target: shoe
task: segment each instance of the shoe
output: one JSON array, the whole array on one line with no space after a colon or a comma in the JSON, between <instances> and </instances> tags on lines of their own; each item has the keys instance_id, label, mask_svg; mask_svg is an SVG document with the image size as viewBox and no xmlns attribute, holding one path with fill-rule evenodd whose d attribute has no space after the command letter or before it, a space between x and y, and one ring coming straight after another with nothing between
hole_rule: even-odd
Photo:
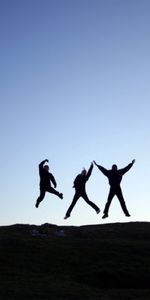
<instances>
[{"instance_id":1,"label":"shoe","mask_svg":"<svg viewBox=\"0 0 150 300\"><path fill-rule=\"evenodd\" d=\"M128 213L125 215L128 217L132 216Z\"/></svg>"},{"instance_id":2,"label":"shoe","mask_svg":"<svg viewBox=\"0 0 150 300\"><path fill-rule=\"evenodd\" d=\"M35 207L38 208L38 207L40 203L39 201L36 201Z\"/></svg>"},{"instance_id":3,"label":"shoe","mask_svg":"<svg viewBox=\"0 0 150 300\"><path fill-rule=\"evenodd\" d=\"M66 219L70 217L70 215L67 216L67 215L63 218Z\"/></svg>"},{"instance_id":4,"label":"shoe","mask_svg":"<svg viewBox=\"0 0 150 300\"><path fill-rule=\"evenodd\" d=\"M108 217L108 214L104 214L102 217L102 219L104 219Z\"/></svg>"},{"instance_id":5,"label":"shoe","mask_svg":"<svg viewBox=\"0 0 150 300\"><path fill-rule=\"evenodd\" d=\"M63 199L63 194L61 193L59 193L59 198Z\"/></svg>"},{"instance_id":6,"label":"shoe","mask_svg":"<svg viewBox=\"0 0 150 300\"><path fill-rule=\"evenodd\" d=\"M96 212L98 215L100 213L100 209L99 208Z\"/></svg>"}]
</instances>

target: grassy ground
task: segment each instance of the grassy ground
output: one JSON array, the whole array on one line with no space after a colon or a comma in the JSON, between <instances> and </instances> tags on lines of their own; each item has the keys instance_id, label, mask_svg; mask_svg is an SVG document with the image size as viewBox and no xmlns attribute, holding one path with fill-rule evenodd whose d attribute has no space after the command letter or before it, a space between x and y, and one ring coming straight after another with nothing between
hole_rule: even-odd
<instances>
[{"instance_id":1,"label":"grassy ground","mask_svg":"<svg viewBox=\"0 0 150 300\"><path fill-rule=\"evenodd\" d=\"M58 227L54 225L46 224L40 226L22 225L4 226L0 227L0 300L44 300L48 299L55 300L113 300L150 300L150 223L137 223L120 223L104 225L98 225L75 227ZM33 230L37 230L40 235L32 236ZM64 234L61 231L63 228Z\"/></svg>"}]
</instances>

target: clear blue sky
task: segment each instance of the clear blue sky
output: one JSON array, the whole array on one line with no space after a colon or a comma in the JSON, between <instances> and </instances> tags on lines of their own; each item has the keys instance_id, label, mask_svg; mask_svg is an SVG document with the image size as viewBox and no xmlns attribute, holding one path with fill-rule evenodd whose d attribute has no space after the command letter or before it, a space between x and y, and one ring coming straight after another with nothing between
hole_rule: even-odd
<instances>
[{"instance_id":1,"label":"clear blue sky","mask_svg":"<svg viewBox=\"0 0 150 300\"><path fill-rule=\"evenodd\" d=\"M150 201L149 183L150 153L150 43L150 0L6 0L0 0L0 7L0 80L1 84L0 93L1 102L0 121L1 140L0 155L1 162L0 175L0 225L19 223L42 224L46 222L59 225L71 225L94 224L112 222L149 221ZM112 202L109 219L101 220L102 214L98 215L81 198L73 210L71 218L65 221L64 215L73 198L74 192L72 185L73 180L83 167L88 168L93 158L101 165L109 169L114 162L120 169L136 158L136 164L123 178L122 187L127 206L131 214L131 219L125 217L116 198ZM64 193L63 201L48 193L38 209L34 207L39 191L38 163L45 158L49 158L51 171L56 178L58 190ZM95 167L87 185L87 191L89 198L97 204L103 212L109 189L107 179Z\"/></svg>"}]
</instances>

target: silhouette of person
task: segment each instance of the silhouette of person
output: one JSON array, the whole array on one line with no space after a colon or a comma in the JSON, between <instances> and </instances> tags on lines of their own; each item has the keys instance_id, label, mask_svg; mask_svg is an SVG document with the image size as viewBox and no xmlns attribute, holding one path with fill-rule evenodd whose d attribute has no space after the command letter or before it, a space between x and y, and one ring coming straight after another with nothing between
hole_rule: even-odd
<instances>
[{"instance_id":1,"label":"silhouette of person","mask_svg":"<svg viewBox=\"0 0 150 300\"><path fill-rule=\"evenodd\" d=\"M94 161L94 163L103 174L108 177L110 187L110 191L109 192L107 201L105 206L104 211L103 219L108 217L108 213L110 205L114 196L116 195L118 198L121 206L124 213L127 217L130 217L130 215L128 211L125 203L120 185L123 175L128 171L129 171L135 162L135 160L131 160L133 161L125 167L121 169L118 170L117 166L116 164L112 165L112 169L110 170L108 170L103 167L99 165Z\"/></svg>"},{"instance_id":2,"label":"silhouette of person","mask_svg":"<svg viewBox=\"0 0 150 300\"><path fill-rule=\"evenodd\" d=\"M49 166L44 164L47 162L49 162L48 159L44 159L39 165L39 169L40 183L40 194L36 202L35 206L37 209L40 203L44 198L45 197L45 193L48 192L54 194L60 198L63 199L63 194L55 190L56 186L57 186L56 181L53 175L49 171ZM52 187L51 186L51 181L54 187L54 188Z\"/></svg>"},{"instance_id":3,"label":"silhouette of person","mask_svg":"<svg viewBox=\"0 0 150 300\"><path fill-rule=\"evenodd\" d=\"M93 202L89 200L88 196L87 196L85 187L86 183L88 180L92 172L93 168L93 164L92 162L89 169L87 172L84 168L80 174L78 174L74 181L73 188L75 188L75 194L73 198L73 200L69 208L68 209L64 218L65 219L69 218L72 210L73 210L74 207L79 198L82 197L86 202L88 204L97 212L97 215L100 211L100 210Z\"/></svg>"}]
</instances>

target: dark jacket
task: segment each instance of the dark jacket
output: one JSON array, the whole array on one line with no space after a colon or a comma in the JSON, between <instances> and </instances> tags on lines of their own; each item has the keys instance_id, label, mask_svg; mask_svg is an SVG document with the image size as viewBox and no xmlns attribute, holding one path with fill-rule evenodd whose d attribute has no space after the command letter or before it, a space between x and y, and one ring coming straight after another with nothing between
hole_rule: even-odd
<instances>
[{"instance_id":1,"label":"dark jacket","mask_svg":"<svg viewBox=\"0 0 150 300\"><path fill-rule=\"evenodd\" d=\"M56 182L54 176L49 172L48 172L43 168L45 161L43 161L39 164L39 168L40 182L40 189L42 189L46 190L46 189L51 187L51 181L53 184L55 188L56 186Z\"/></svg>"},{"instance_id":2,"label":"dark jacket","mask_svg":"<svg viewBox=\"0 0 150 300\"><path fill-rule=\"evenodd\" d=\"M108 178L110 186L112 187L116 187L120 185L122 178L125 173L130 170L130 169L133 165L133 163L128 164L125 168L117 170L108 170L103 167L99 165L98 166L99 170Z\"/></svg>"},{"instance_id":3,"label":"dark jacket","mask_svg":"<svg viewBox=\"0 0 150 300\"><path fill-rule=\"evenodd\" d=\"M81 174L77 175L77 177L75 178L73 187L77 190L75 191L81 192L85 191L85 185L89 178L92 172L93 166L94 165L91 165L86 175L84 176Z\"/></svg>"}]
</instances>

